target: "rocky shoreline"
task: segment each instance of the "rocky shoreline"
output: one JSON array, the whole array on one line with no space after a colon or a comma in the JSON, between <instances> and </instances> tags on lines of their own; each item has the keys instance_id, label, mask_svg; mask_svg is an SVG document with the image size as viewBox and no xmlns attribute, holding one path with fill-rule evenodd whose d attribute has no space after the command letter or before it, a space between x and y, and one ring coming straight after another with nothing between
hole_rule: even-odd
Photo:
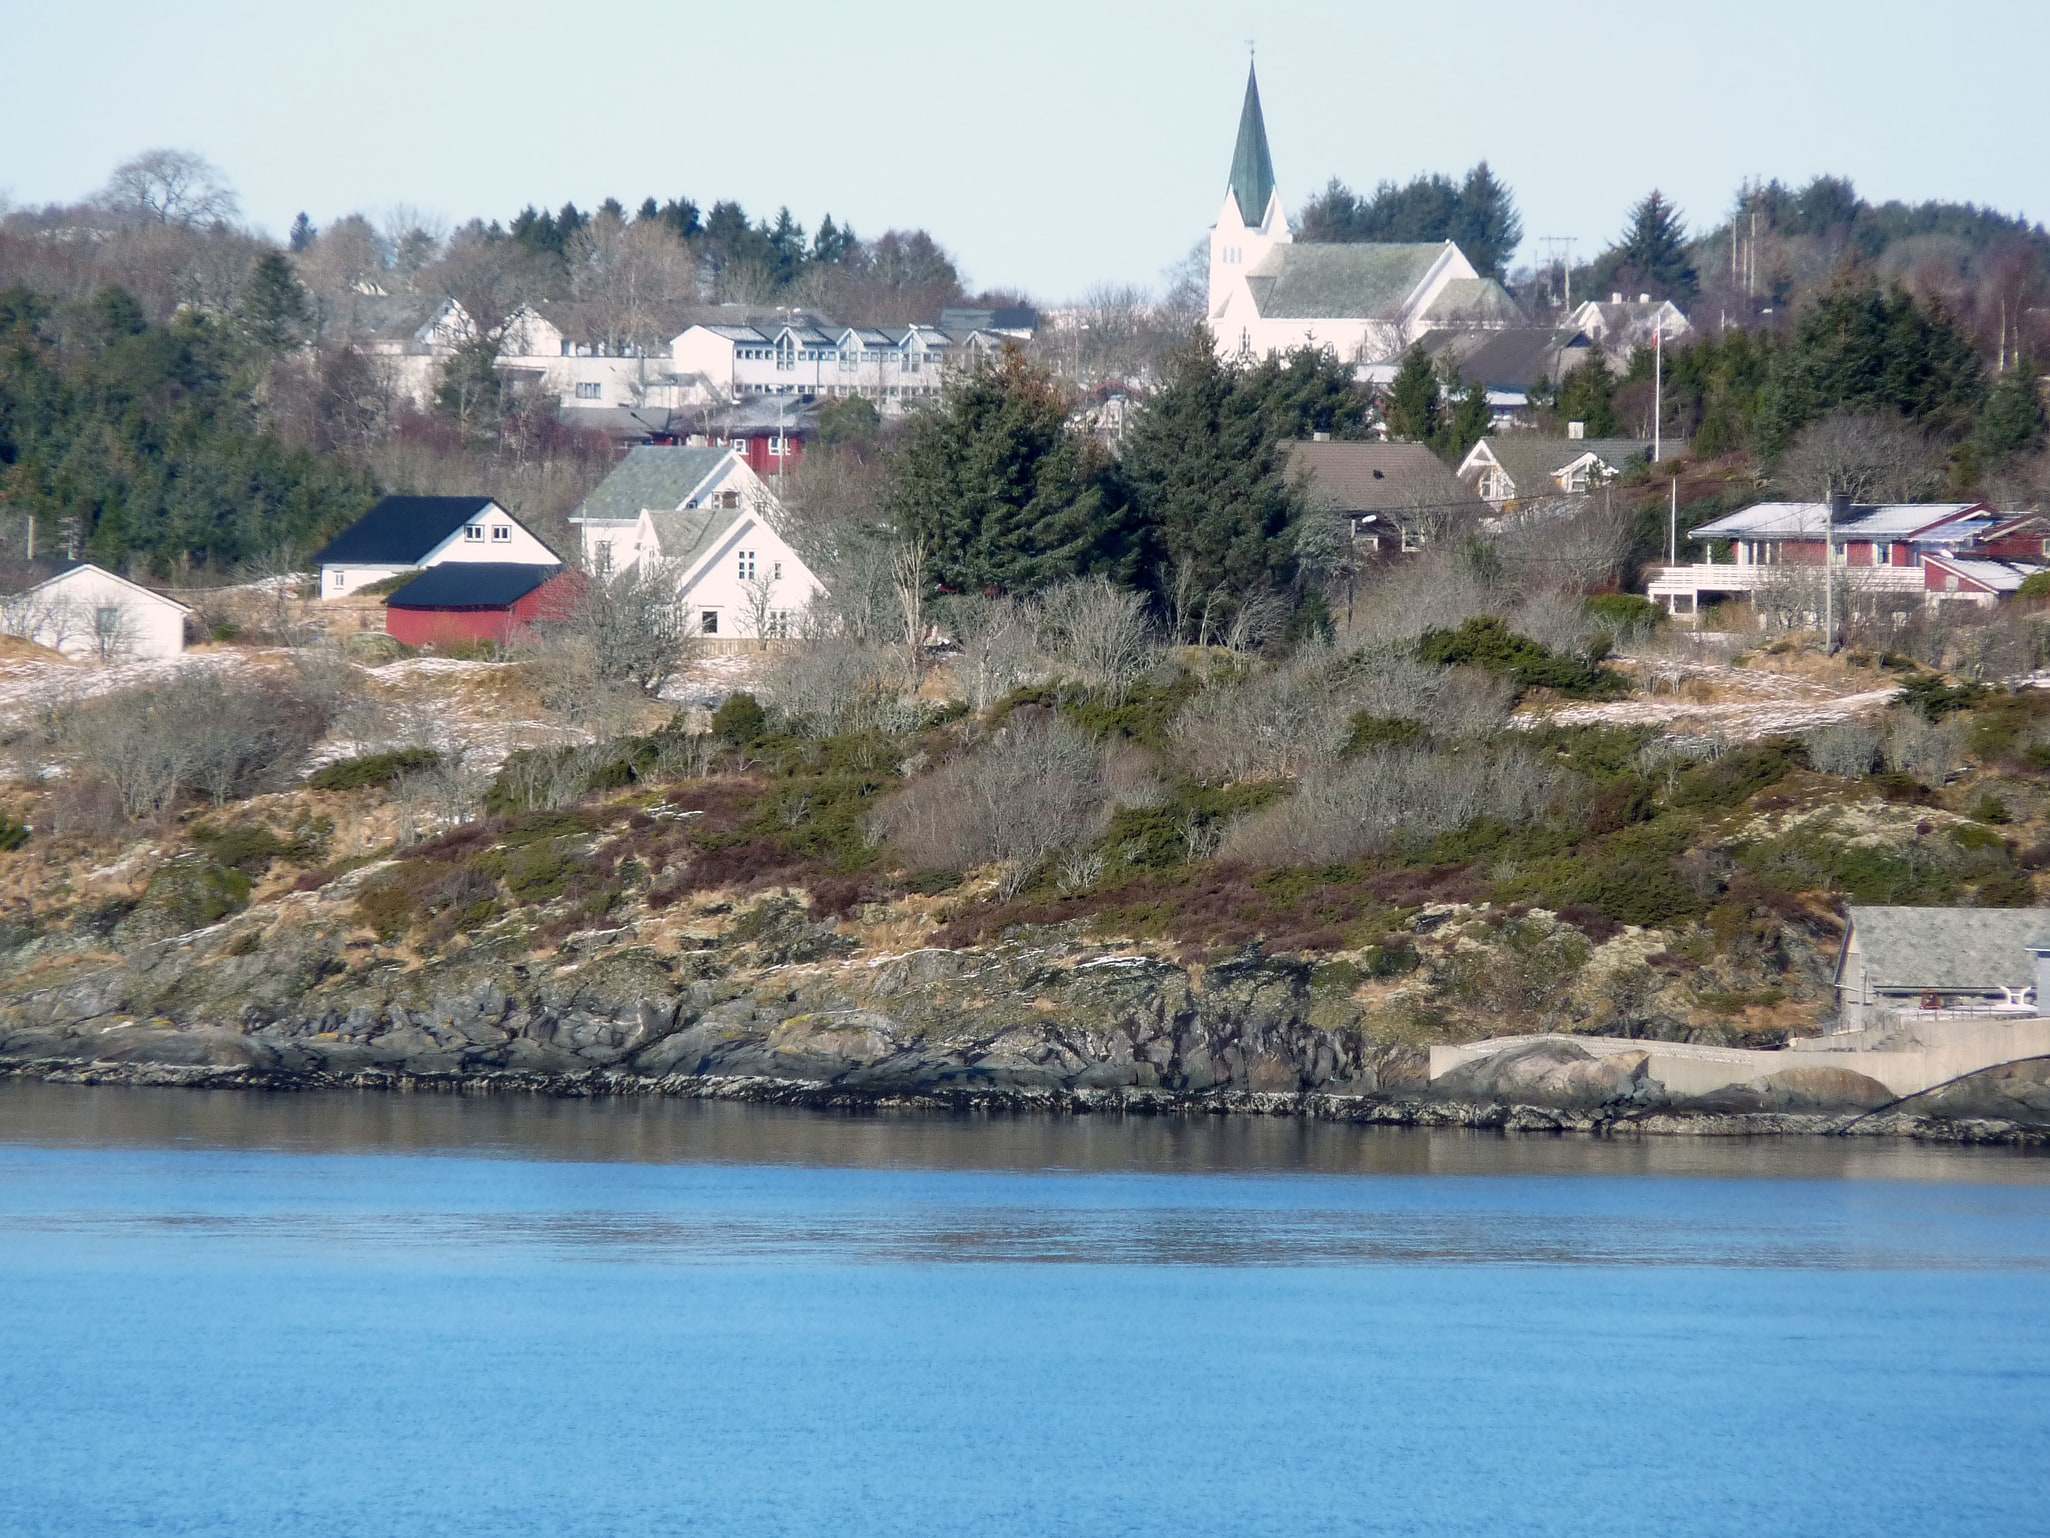
<instances>
[{"instance_id":1,"label":"rocky shoreline","mask_svg":"<svg viewBox=\"0 0 2050 1538\"><path fill-rule=\"evenodd\" d=\"M300 1093L352 1090L415 1094L516 1095L584 1099L654 1097L735 1102L850 1114L1240 1116L1291 1117L1364 1126L1600 1136L1782 1137L1787 1136L1892 1137L1956 1145L2050 1147L2050 1126L1995 1116L1961 1116L1909 1109L1907 1101L1879 1111L1743 1112L1557 1107L1417 1094L1330 1094L1216 1090L1198 1093L1132 1088L1077 1089L931 1085L890 1089L758 1076L649 1075L615 1071L428 1073L369 1068L346 1072L54 1059L10 1061L0 1057L0 1079L68 1084Z\"/></svg>"}]
</instances>

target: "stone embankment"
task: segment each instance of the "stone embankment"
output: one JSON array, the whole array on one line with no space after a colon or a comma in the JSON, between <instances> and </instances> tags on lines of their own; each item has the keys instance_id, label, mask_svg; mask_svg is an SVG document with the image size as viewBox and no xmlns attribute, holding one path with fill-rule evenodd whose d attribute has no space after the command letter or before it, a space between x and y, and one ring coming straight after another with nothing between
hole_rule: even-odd
<instances>
[{"instance_id":1,"label":"stone embankment","mask_svg":"<svg viewBox=\"0 0 2050 1538\"><path fill-rule=\"evenodd\" d=\"M307 914L281 914L261 935L231 924L109 953L14 957L0 1016L0 1074L53 1080L287 1089L354 1087L433 1091L712 1097L824 1107L1292 1115L1380 1124L1616 1133L1879 1133L1976 1142L2050 1142L2050 1059L2005 1065L1901 1100L1856 1071L1854 1053L1841 1068L1803 1068L1754 1084L1691 1094L1648 1073L1645 1054L1594 1054L1568 1040L1539 1039L1432 1078L1424 1045L1378 1038L1364 1012L1305 964L1255 956L1207 968L1083 947L928 950L864 960L793 907L735 942L708 939L701 950L665 954L623 935L591 937L550 961L484 946L428 966L363 965L344 926Z\"/></svg>"}]
</instances>

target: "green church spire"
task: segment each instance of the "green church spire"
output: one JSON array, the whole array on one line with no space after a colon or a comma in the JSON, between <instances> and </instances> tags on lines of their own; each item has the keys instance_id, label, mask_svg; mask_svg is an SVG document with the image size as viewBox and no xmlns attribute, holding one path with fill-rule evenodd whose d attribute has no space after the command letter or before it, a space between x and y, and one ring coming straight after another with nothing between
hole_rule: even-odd
<instances>
[{"instance_id":1,"label":"green church spire","mask_svg":"<svg viewBox=\"0 0 2050 1538\"><path fill-rule=\"evenodd\" d=\"M1238 203L1241 218L1247 226L1256 226L1262 221L1275 188L1275 181L1254 70L1249 65L1248 81L1231 169L1229 186Z\"/></svg>"}]
</instances>

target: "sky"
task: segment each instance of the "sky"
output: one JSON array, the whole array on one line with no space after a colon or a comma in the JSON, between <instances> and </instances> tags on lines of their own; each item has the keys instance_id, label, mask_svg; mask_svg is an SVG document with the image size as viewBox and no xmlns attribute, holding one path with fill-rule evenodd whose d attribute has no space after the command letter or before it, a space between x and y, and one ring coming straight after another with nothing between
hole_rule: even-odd
<instances>
[{"instance_id":1,"label":"sky","mask_svg":"<svg viewBox=\"0 0 2050 1538\"><path fill-rule=\"evenodd\" d=\"M1526 223L1521 263L1544 256L1538 236L1566 237L1583 260L1616 238L1632 202L1656 185L1700 228L1721 222L1742 178L1848 174L1871 200L1945 197L2050 220L2050 175L2032 77L2050 42L2050 5L2042 1L1720 0L1712 6L1652 7L1635 0L1418 5L1037 0L1031 7L915 0L718 6L675 0L585 6L517 0L350 0L342 4L0 0L0 195L27 206L85 196L126 156L158 145L197 150L227 174L251 223L280 236L302 208L315 221L409 204L454 223L568 201L737 198L757 218L785 204L808 229L826 212L863 234L923 226L954 254L971 287L1009 288L1055 304L1106 283L1155 285L1211 224L1222 198L1252 40L1283 201L1297 208L1334 174L1356 188L1487 160L1514 191Z\"/></svg>"}]
</instances>

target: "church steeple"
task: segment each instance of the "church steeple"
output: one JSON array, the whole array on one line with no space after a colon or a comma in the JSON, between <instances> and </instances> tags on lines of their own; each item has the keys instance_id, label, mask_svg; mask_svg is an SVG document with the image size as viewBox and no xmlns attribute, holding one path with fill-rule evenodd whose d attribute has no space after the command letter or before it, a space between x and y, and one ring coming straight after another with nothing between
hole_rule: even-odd
<instances>
[{"instance_id":1,"label":"church steeple","mask_svg":"<svg viewBox=\"0 0 2050 1538\"><path fill-rule=\"evenodd\" d=\"M1249 227L1258 227L1264 219L1275 188L1275 180L1254 69L1249 64L1249 74L1229 180L1229 190L1237 201L1240 219Z\"/></svg>"}]
</instances>

